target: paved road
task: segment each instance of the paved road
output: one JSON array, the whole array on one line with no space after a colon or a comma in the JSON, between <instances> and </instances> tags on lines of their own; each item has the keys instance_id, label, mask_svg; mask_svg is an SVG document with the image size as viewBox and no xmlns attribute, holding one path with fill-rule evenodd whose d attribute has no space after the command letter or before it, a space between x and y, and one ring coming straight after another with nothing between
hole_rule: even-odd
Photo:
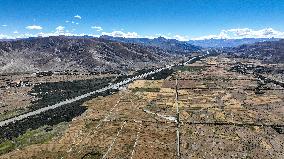
<instances>
[{"instance_id":1,"label":"paved road","mask_svg":"<svg viewBox=\"0 0 284 159\"><path fill-rule=\"evenodd\" d=\"M76 97L72 99L68 99L64 101L62 101L56 104L49 106L24 114L18 116L2 121L0 121L0 127L1 127L10 123L12 123L26 118L30 116L37 115L44 112L49 110L54 109L61 106L72 103L76 101L80 100L95 94L98 93L99 93L112 89L117 89L126 84L138 79L142 79L148 76L163 71L161 70L169 69L175 65L168 65L168 66L145 73L125 80L115 84L102 88L98 90L81 95ZM185 62L182 64L187 64L191 62L198 57L194 57ZM203 56L199 56L199 58L205 57Z\"/></svg>"},{"instance_id":2,"label":"paved road","mask_svg":"<svg viewBox=\"0 0 284 159\"><path fill-rule=\"evenodd\" d=\"M37 115L44 112L64 105L69 104L82 99L88 97L97 93L99 93L103 92L107 90L113 89L117 89L124 85L137 79L145 78L146 77L153 74L160 72L165 69L171 68L173 66L166 66L168 67L158 69L130 78L127 79L118 83L102 88L98 90L81 95L74 98L59 102L59 103L49 106L24 114L2 121L0 121L0 127L1 127L7 124L21 120L26 118L30 116Z\"/></svg>"}]
</instances>

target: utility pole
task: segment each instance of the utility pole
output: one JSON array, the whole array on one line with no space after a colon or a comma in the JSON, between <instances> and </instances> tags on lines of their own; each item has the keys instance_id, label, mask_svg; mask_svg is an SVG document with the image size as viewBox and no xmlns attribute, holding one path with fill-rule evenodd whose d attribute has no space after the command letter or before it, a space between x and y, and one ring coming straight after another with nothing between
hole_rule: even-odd
<instances>
[{"instance_id":1,"label":"utility pole","mask_svg":"<svg viewBox=\"0 0 284 159\"><path fill-rule=\"evenodd\" d=\"M179 126L180 128L179 113L178 98L178 81L176 77L175 92L175 97L176 113L176 128L177 142L176 140L177 144L177 159L180 159L180 141Z\"/></svg>"}]
</instances>

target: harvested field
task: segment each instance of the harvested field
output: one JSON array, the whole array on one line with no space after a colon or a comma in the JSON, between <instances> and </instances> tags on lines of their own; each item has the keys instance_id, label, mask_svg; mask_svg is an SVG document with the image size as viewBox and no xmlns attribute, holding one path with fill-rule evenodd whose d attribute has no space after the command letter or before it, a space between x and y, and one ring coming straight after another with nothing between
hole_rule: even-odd
<instances>
[{"instance_id":1,"label":"harvested field","mask_svg":"<svg viewBox=\"0 0 284 159\"><path fill-rule=\"evenodd\" d=\"M128 88L106 97L98 97L85 102L84 105L87 109L82 115L70 121L68 127L62 135L47 142L22 148L3 155L0 158L44 158L48 157L55 158L131 158L135 159L146 158L162 158L176 158L179 144L181 158L274 158L279 159L284 157L284 115L283 111L284 97L284 90L271 87L266 83L267 88L261 90L265 93L259 94L254 90L259 87L258 80L251 74L246 75L230 71L230 67L243 59L234 59L233 64L229 58L220 57L216 58L209 57L189 66L207 68L199 71L177 70L167 78L163 80L138 80L129 85ZM175 91L175 79L177 79L178 97L176 102ZM176 133L179 132L179 141ZM179 112L177 117L177 107Z\"/></svg>"}]
</instances>

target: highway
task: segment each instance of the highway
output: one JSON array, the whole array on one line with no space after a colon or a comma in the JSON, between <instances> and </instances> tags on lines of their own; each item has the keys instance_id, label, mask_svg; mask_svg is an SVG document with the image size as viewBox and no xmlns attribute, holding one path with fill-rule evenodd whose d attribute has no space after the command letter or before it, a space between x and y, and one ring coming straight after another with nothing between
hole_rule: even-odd
<instances>
[{"instance_id":1,"label":"highway","mask_svg":"<svg viewBox=\"0 0 284 159\"><path fill-rule=\"evenodd\" d=\"M2 121L0 121L0 127L1 127L10 123L11 123L22 120L31 116L37 115L47 111L50 110L57 108L61 106L75 102L88 97L95 94L107 91L108 90L114 89L118 89L123 86L138 79L142 79L146 77L162 71L162 70L169 69L170 69L176 65L167 65L166 67L157 69L140 75L130 78L128 78L123 81L113 84L110 85L106 87L78 96L74 98L65 100L53 105L49 106L33 111L15 117ZM191 62L197 58L201 58L205 56L206 55L201 55L203 56L194 57L183 63L177 65L183 65L191 63Z\"/></svg>"},{"instance_id":2,"label":"highway","mask_svg":"<svg viewBox=\"0 0 284 159\"><path fill-rule=\"evenodd\" d=\"M125 79L125 80L118 83L113 84L103 88L78 96L74 98L65 100L53 105L49 106L24 114L18 116L2 121L0 121L0 127L1 127L10 123L16 122L17 121L22 120L31 116L37 115L47 111L50 110L54 109L61 106L72 103L90 96L96 94L96 93L100 93L111 89L117 89L121 87L126 84L138 79L142 79L146 77L162 71L162 70L169 69L173 66L173 65L171 66L167 66L163 68L157 69L143 74L130 78Z\"/></svg>"}]
</instances>

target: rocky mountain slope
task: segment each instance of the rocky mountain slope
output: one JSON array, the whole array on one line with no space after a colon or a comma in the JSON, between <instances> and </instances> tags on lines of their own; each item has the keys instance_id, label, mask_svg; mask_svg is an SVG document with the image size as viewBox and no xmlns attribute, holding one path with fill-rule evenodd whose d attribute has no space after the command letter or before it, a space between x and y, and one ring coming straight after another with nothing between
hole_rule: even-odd
<instances>
[{"instance_id":1,"label":"rocky mountain slope","mask_svg":"<svg viewBox=\"0 0 284 159\"><path fill-rule=\"evenodd\" d=\"M115 37L104 35L99 38L104 39L106 39L115 41L119 42L130 43L142 44L146 46L151 46L158 47L162 49L180 54L184 54L189 53L193 51L197 51L201 49L200 47L192 45L186 42L179 41L174 39L168 39L161 37L156 38L152 39L144 38L131 38Z\"/></svg>"},{"instance_id":2,"label":"rocky mountain slope","mask_svg":"<svg viewBox=\"0 0 284 159\"><path fill-rule=\"evenodd\" d=\"M54 71L73 70L86 71L98 71L119 70L138 69L146 66L161 65L174 60L175 57L171 55L174 53L156 47L125 43L115 42L100 38L80 38L72 37L58 36L56 37L34 38L25 39L14 41L5 41L0 42L0 73L15 72L26 72L47 71L51 70Z\"/></svg>"},{"instance_id":3,"label":"rocky mountain slope","mask_svg":"<svg viewBox=\"0 0 284 159\"><path fill-rule=\"evenodd\" d=\"M192 40L188 41L188 43L194 45L206 48L214 48L231 47L236 47L245 44L252 44L257 42L272 41L276 41L280 39L274 38L244 38L242 39L214 39L196 40Z\"/></svg>"},{"instance_id":4,"label":"rocky mountain slope","mask_svg":"<svg viewBox=\"0 0 284 159\"><path fill-rule=\"evenodd\" d=\"M242 45L238 47L236 47L230 50L229 53L238 57L249 58L251 58L263 60L266 62L275 63L283 63L284 61L284 40L280 40L278 41L274 41L260 42L252 44Z\"/></svg>"}]
</instances>

